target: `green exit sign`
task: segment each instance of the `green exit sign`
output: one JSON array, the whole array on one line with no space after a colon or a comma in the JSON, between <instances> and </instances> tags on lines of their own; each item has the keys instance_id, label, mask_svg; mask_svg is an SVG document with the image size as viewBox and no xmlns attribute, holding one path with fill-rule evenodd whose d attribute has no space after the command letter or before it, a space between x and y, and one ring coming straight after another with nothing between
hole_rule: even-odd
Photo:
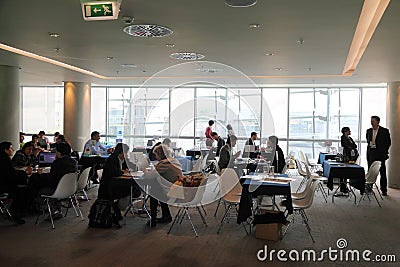
<instances>
[{"instance_id":1,"label":"green exit sign","mask_svg":"<svg viewBox=\"0 0 400 267\"><path fill-rule=\"evenodd\" d=\"M85 4L84 6L85 16L86 18L103 17L113 17L114 15L113 11L113 7L112 3L108 3L110 4Z\"/></svg>"}]
</instances>

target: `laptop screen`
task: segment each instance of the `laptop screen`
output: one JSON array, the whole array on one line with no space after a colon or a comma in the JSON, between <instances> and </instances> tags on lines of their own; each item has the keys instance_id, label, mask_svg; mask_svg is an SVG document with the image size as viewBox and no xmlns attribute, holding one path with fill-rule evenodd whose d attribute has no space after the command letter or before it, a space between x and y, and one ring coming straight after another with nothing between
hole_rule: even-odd
<instances>
[{"instance_id":1,"label":"laptop screen","mask_svg":"<svg viewBox=\"0 0 400 267\"><path fill-rule=\"evenodd\" d=\"M48 165L48 166L54 161L56 157L56 153L54 152L42 152L40 153L39 154L39 165Z\"/></svg>"}]
</instances>

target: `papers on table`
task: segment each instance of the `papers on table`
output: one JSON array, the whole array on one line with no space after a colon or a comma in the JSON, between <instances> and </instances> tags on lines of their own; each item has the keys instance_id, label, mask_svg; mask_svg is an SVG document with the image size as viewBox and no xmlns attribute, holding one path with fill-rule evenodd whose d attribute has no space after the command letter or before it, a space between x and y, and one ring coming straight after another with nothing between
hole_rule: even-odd
<instances>
[{"instance_id":1,"label":"papers on table","mask_svg":"<svg viewBox=\"0 0 400 267\"><path fill-rule=\"evenodd\" d=\"M274 176L267 174L266 175L262 174L260 175L248 175L242 176L242 178L249 179L253 180L251 181L256 181L281 184L286 184L290 182L296 180L291 178L286 177L282 177L278 176L280 174L275 174Z\"/></svg>"}]
</instances>

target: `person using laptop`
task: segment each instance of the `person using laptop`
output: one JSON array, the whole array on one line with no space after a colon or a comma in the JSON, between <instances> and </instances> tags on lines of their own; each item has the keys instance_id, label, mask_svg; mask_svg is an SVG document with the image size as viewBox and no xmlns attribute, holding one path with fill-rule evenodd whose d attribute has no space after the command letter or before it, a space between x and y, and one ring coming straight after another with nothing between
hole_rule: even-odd
<instances>
[{"instance_id":1,"label":"person using laptop","mask_svg":"<svg viewBox=\"0 0 400 267\"><path fill-rule=\"evenodd\" d=\"M101 137L99 132L97 131L93 131L91 134L91 139L86 142L84 147L83 154L85 155L89 154L90 155L105 155L109 154L113 152L113 148L107 148L100 143L102 142L99 141Z\"/></svg>"},{"instance_id":2,"label":"person using laptop","mask_svg":"<svg viewBox=\"0 0 400 267\"><path fill-rule=\"evenodd\" d=\"M225 141L219 136L217 132L212 132L211 136L212 136L213 139L217 141L217 144L216 155L214 155L218 157L220 153L221 148L225 145Z\"/></svg>"},{"instance_id":3,"label":"person using laptop","mask_svg":"<svg viewBox=\"0 0 400 267\"><path fill-rule=\"evenodd\" d=\"M246 141L245 146L254 146L254 151L257 151L258 150L258 146L255 145L255 140L259 139L258 138L258 136L257 132L251 132L251 137Z\"/></svg>"},{"instance_id":4,"label":"person using laptop","mask_svg":"<svg viewBox=\"0 0 400 267\"><path fill-rule=\"evenodd\" d=\"M272 166L274 166L275 172L280 173L282 172L286 163L284 154L282 150L278 144L278 138L275 136L269 136L267 144L273 154Z\"/></svg>"},{"instance_id":5,"label":"person using laptop","mask_svg":"<svg viewBox=\"0 0 400 267\"><path fill-rule=\"evenodd\" d=\"M236 146L237 138L235 135L231 135L229 139L225 145L221 148L220 153L220 157L218 163L219 170L221 171L226 168L230 168L233 167L233 160L240 156L241 152L241 151L236 152L238 153L233 154L232 149Z\"/></svg>"},{"instance_id":6,"label":"person using laptop","mask_svg":"<svg viewBox=\"0 0 400 267\"><path fill-rule=\"evenodd\" d=\"M38 165L38 155L40 151L41 150L35 150L32 142L28 142L23 145L22 149L21 149L16 152L12 159L12 163L15 168L32 167Z\"/></svg>"},{"instance_id":7,"label":"person using laptop","mask_svg":"<svg viewBox=\"0 0 400 267\"><path fill-rule=\"evenodd\" d=\"M48 138L45 135L45 131L41 130L40 132L39 130L38 137L39 135L38 143L41 148L46 149L47 149L47 145L49 142Z\"/></svg>"}]
</instances>

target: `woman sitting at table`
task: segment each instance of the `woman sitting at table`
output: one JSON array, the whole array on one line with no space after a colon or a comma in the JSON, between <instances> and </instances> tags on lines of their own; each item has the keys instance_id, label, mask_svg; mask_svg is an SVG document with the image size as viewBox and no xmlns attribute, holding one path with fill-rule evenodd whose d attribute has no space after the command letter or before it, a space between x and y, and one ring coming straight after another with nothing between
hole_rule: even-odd
<instances>
[{"instance_id":1,"label":"woman sitting at table","mask_svg":"<svg viewBox=\"0 0 400 267\"><path fill-rule=\"evenodd\" d=\"M31 142L26 142L20 151L19 149L15 154L12 159L13 166L16 168L33 167L37 165L38 163L38 155L40 151L39 149L35 149L33 143Z\"/></svg>"},{"instance_id":2,"label":"woman sitting at table","mask_svg":"<svg viewBox=\"0 0 400 267\"><path fill-rule=\"evenodd\" d=\"M172 221L172 219L168 205L168 204L163 201L169 199L164 193L163 188L168 188L181 177L183 176L182 171L181 165L176 158L172 158L171 152L169 148L165 145L159 145L154 149L154 153L158 162L154 165L155 169L149 172L148 173L146 169L142 169L145 173L144 179L146 184L150 184L151 186L150 206L151 212L151 221L147 222L150 227L155 227L157 223L168 223ZM158 205L159 203L161 207L162 214L161 218L156 218Z\"/></svg>"},{"instance_id":3,"label":"woman sitting at table","mask_svg":"<svg viewBox=\"0 0 400 267\"><path fill-rule=\"evenodd\" d=\"M26 187L18 187L19 183L19 177L24 178L26 184L27 175L32 175L32 168L30 167L23 171L16 171L12 164L11 157L14 152L11 142L0 142L0 170L1 174L0 183L0 193L7 193L9 198L12 199L11 207L10 208L10 212L14 221L19 224L23 224L26 222L22 219L24 211L26 207Z\"/></svg>"},{"instance_id":4,"label":"woman sitting at table","mask_svg":"<svg viewBox=\"0 0 400 267\"><path fill-rule=\"evenodd\" d=\"M115 148L113 152L106 160L103 166L103 172L98 192L98 198L101 199L114 200L118 200L130 196L131 192L131 185L133 188L133 197L138 197L141 193L139 187L133 179L124 179L120 177L123 175L129 173L129 170L126 161L126 154L129 150L129 146L122 143L118 143ZM119 214L118 214L121 219L123 217Z\"/></svg>"}]
</instances>

